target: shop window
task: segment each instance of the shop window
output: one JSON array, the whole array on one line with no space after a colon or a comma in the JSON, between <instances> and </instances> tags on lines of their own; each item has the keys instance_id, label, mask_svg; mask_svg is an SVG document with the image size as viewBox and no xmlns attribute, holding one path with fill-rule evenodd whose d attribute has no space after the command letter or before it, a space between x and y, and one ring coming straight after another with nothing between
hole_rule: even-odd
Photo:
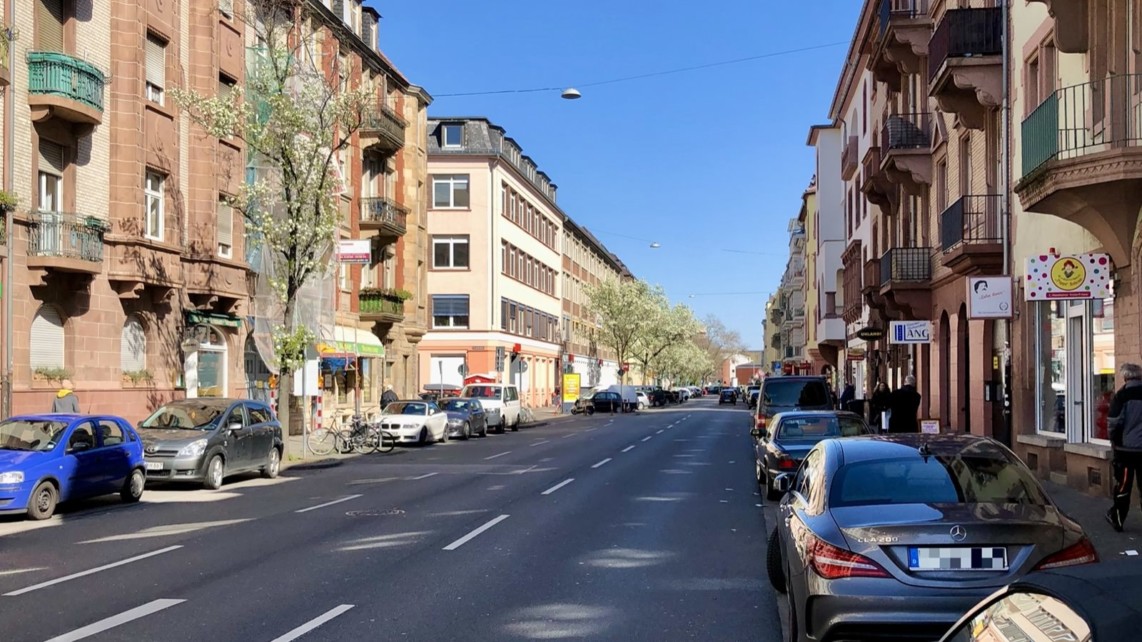
<instances>
[{"instance_id":1,"label":"shop window","mask_svg":"<svg viewBox=\"0 0 1142 642\"><path fill-rule=\"evenodd\" d=\"M1091 301L1092 328L1091 359L1092 394L1094 405L1094 417L1090 437L1095 440L1109 440L1108 423L1109 407L1115 391L1115 365L1114 302L1112 298Z\"/></svg>"},{"instance_id":2,"label":"shop window","mask_svg":"<svg viewBox=\"0 0 1142 642\"><path fill-rule=\"evenodd\" d=\"M1066 431L1066 326L1063 311L1065 303L1060 302L1052 304L1035 304L1037 325L1036 340L1036 352L1039 416L1038 425L1040 431L1063 435Z\"/></svg>"}]
</instances>

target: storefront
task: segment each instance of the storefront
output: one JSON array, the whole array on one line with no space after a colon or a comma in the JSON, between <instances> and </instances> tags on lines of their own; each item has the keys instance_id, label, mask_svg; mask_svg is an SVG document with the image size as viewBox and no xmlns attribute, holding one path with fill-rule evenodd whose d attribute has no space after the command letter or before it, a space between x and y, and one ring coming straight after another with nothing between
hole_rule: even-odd
<instances>
[{"instance_id":1,"label":"storefront","mask_svg":"<svg viewBox=\"0 0 1142 642\"><path fill-rule=\"evenodd\" d=\"M359 407L364 416L379 413L380 395L385 381L384 362L384 345L371 331L343 326L334 326L332 339L318 342L316 347L320 361L319 382L323 394L324 414L330 417L350 417Z\"/></svg>"},{"instance_id":2,"label":"storefront","mask_svg":"<svg viewBox=\"0 0 1142 642\"><path fill-rule=\"evenodd\" d=\"M183 359L183 371L182 384L185 389L187 398L212 397L225 397L229 394L229 339L236 334L241 325L241 319L230 315L192 311L187 313L182 345Z\"/></svg>"}]
</instances>

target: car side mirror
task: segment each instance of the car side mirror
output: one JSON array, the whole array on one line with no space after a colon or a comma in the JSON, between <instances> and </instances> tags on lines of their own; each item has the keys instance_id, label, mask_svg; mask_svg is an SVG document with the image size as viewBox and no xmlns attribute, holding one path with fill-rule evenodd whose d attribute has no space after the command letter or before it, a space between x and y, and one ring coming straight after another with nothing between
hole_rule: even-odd
<instances>
[{"instance_id":1,"label":"car side mirror","mask_svg":"<svg viewBox=\"0 0 1142 642\"><path fill-rule=\"evenodd\" d=\"M774 487L780 494L787 494L792 488L794 478L793 474L785 473L777 476L774 482Z\"/></svg>"},{"instance_id":2,"label":"car side mirror","mask_svg":"<svg viewBox=\"0 0 1142 642\"><path fill-rule=\"evenodd\" d=\"M242 424L238 422L233 422L228 425L228 430L232 432L239 431L243 428Z\"/></svg>"},{"instance_id":3,"label":"car side mirror","mask_svg":"<svg viewBox=\"0 0 1142 642\"><path fill-rule=\"evenodd\" d=\"M761 439L762 435L759 429L755 427L751 429L750 433L752 437L759 439Z\"/></svg>"}]
</instances>

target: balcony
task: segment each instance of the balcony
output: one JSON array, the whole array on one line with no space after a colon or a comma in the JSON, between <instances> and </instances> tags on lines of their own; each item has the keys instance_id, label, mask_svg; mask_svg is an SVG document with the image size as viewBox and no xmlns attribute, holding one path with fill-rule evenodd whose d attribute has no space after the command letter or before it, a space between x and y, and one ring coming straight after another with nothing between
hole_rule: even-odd
<instances>
[{"instance_id":1,"label":"balcony","mask_svg":"<svg viewBox=\"0 0 1142 642\"><path fill-rule=\"evenodd\" d=\"M361 197L360 202L360 214L359 225L362 230L372 232L377 236L384 238L396 239L404 235L407 230L407 221L408 209L385 197Z\"/></svg>"},{"instance_id":2,"label":"balcony","mask_svg":"<svg viewBox=\"0 0 1142 642\"><path fill-rule=\"evenodd\" d=\"M880 259L880 290L886 301L886 310L890 316L902 316L906 319L925 319L930 317L931 307L931 260L932 248L924 247L903 247L889 249Z\"/></svg>"},{"instance_id":3,"label":"balcony","mask_svg":"<svg viewBox=\"0 0 1142 642\"><path fill-rule=\"evenodd\" d=\"M988 112L1001 106L1003 87L1003 73L1002 8L989 8L950 9L944 14L933 35L929 47L929 92L944 112L957 115L963 124L970 128L980 130L985 128Z\"/></svg>"},{"instance_id":4,"label":"balcony","mask_svg":"<svg viewBox=\"0 0 1142 642\"><path fill-rule=\"evenodd\" d=\"M1003 229L1007 221L1003 196L998 194L961 197L941 214L939 223L944 265L960 275L997 273L1002 270L1003 250Z\"/></svg>"},{"instance_id":5,"label":"balcony","mask_svg":"<svg viewBox=\"0 0 1142 642\"><path fill-rule=\"evenodd\" d=\"M867 68L873 72L875 79L888 85L893 92L901 91L902 75L920 73L923 59L927 55L932 25L928 12L929 0L881 0L876 32L873 37L873 49Z\"/></svg>"},{"instance_id":6,"label":"balcony","mask_svg":"<svg viewBox=\"0 0 1142 642\"><path fill-rule=\"evenodd\" d=\"M105 77L103 73L87 62L60 52L32 51L27 53L28 75L28 100L33 121L43 121L53 118L72 123L78 134L86 135L93 128L101 124L104 107L104 91Z\"/></svg>"},{"instance_id":7,"label":"balcony","mask_svg":"<svg viewBox=\"0 0 1142 642\"><path fill-rule=\"evenodd\" d=\"M888 182L899 185L904 191L916 196L923 196L926 189L932 182L932 160L931 151L933 122L932 115L928 113L914 113L910 114L891 114L886 117L881 132L881 141L882 169Z\"/></svg>"},{"instance_id":8,"label":"balcony","mask_svg":"<svg viewBox=\"0 0 1142 642\"><path fill-rule=\"evenodd\" d=\"M1051 15L1054 19L1054 38L1058 51L1066 53L1086 53L1089 47L1088 16L1088 0L1029 0L1046 4Z\"/></svg>"},{"instance_id":9,"label":"balcony","mask_svg":"<svg viewBox=\"0 0 1142 642\"><path fill-rule=\"evenodd\" d=\"M852 178L859 166L859 161L858 157L859 151L859 140L857 136L853 135L848 137L847 141L842 151L841 162L842 179L847 181Z\"/></svg>"},{"instance_id":10,"label":"balcony","mask_svg":"<svg viewBox=\"0 0 1142 642\"><path fill-rule=\"evenodd\" d=\"M404 318L404 301L393 294L381 291L363 289L358 296L358 309L359 317L363 320L384 324L393 324L402 322Z\"/></svg>"},{"instance_id":11,"label":"balcony","mask_svg":"<svg viewBox=\"0 0 1142 642\"><path fill-rule=\"evenodd\" d=\"M34 211L29 213L29 235L27 265L29 269L40 273L41 279L45 279L49 272L69 273L92 276L102 271L104 252L104 234L108 226L102 219L70 213Z\"/></svg>"},{"instance_id":12,"label":"balcony","mask_svg":"<svg viewBox=\"0 0 1142 642\"><path fill-rule=\"evenodd\" d=\"M380 106L375 110L366 114L362 121L359 131L363 147L376 149L388 152L394 152L400 150L405 144L405 131L408 123L387 106Z\"/></svg>"},{"instance_id":13,"label":"balcony","mask_svg":"<svg viewBox=\"0 0 1142 642\"><path fill-rule=\"evenodd\" d=\"M862 282L862 268L861 263L862 243L858 240L850 243L846 248L842 256L843 276L843 291L844 307L842 315L846 323L853 323L860 319L863 311Z\"/></svg>"},{"instance_id":14,"label":"balcony","mask_svg":"<svg viewBox=\"0 0 1142 642\"><path fill-rule=\"evenodd\" d=\"M872 146L867 149L862 161L864 181L861 185L861 189L868 201L883 208L890 207L896 192L895 186L888 181L885 173L882 168L881 150L879 146Z\"/></svg>"},{"instance_id":15,"label":"balcony","mask_svg":"<svg viewBox=\"0 0 1142 642\"><path fill-rule=\"evenodd\" d=\"M1059 89L1046 98L1022 123L1022 179L1013 187L1025 210L1054 215L1081 225L1096 236L1118 265L1131 265L1131 242L1139 209L1142 205L1142 111L1139 107L1139 96L1142 92L1142 74L1124 74Z\"/></svg>"}]
</instances>

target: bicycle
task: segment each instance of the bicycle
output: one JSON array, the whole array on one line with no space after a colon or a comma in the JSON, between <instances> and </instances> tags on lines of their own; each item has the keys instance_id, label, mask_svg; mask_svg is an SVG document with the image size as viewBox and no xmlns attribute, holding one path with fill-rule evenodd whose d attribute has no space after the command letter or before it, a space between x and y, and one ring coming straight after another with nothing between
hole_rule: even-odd
<instances>
[{"instance_id":1,"label":"bicycle","mask_svg":"<svg viewBox=\"0 0 1142 642\"><path fill-rule=\"evenodd\" d=\"M314 454L320 456L329 455L335 451L342 454L352 451L361 454L367 454L373 452L388 452L395 448L395 436L379 427L379 424L372 424L366 421L359 415L355 415L345 424L338 419L332 418L327 427L315 431L309 438L309 450Z\"/></svg>"}]
</instances>

